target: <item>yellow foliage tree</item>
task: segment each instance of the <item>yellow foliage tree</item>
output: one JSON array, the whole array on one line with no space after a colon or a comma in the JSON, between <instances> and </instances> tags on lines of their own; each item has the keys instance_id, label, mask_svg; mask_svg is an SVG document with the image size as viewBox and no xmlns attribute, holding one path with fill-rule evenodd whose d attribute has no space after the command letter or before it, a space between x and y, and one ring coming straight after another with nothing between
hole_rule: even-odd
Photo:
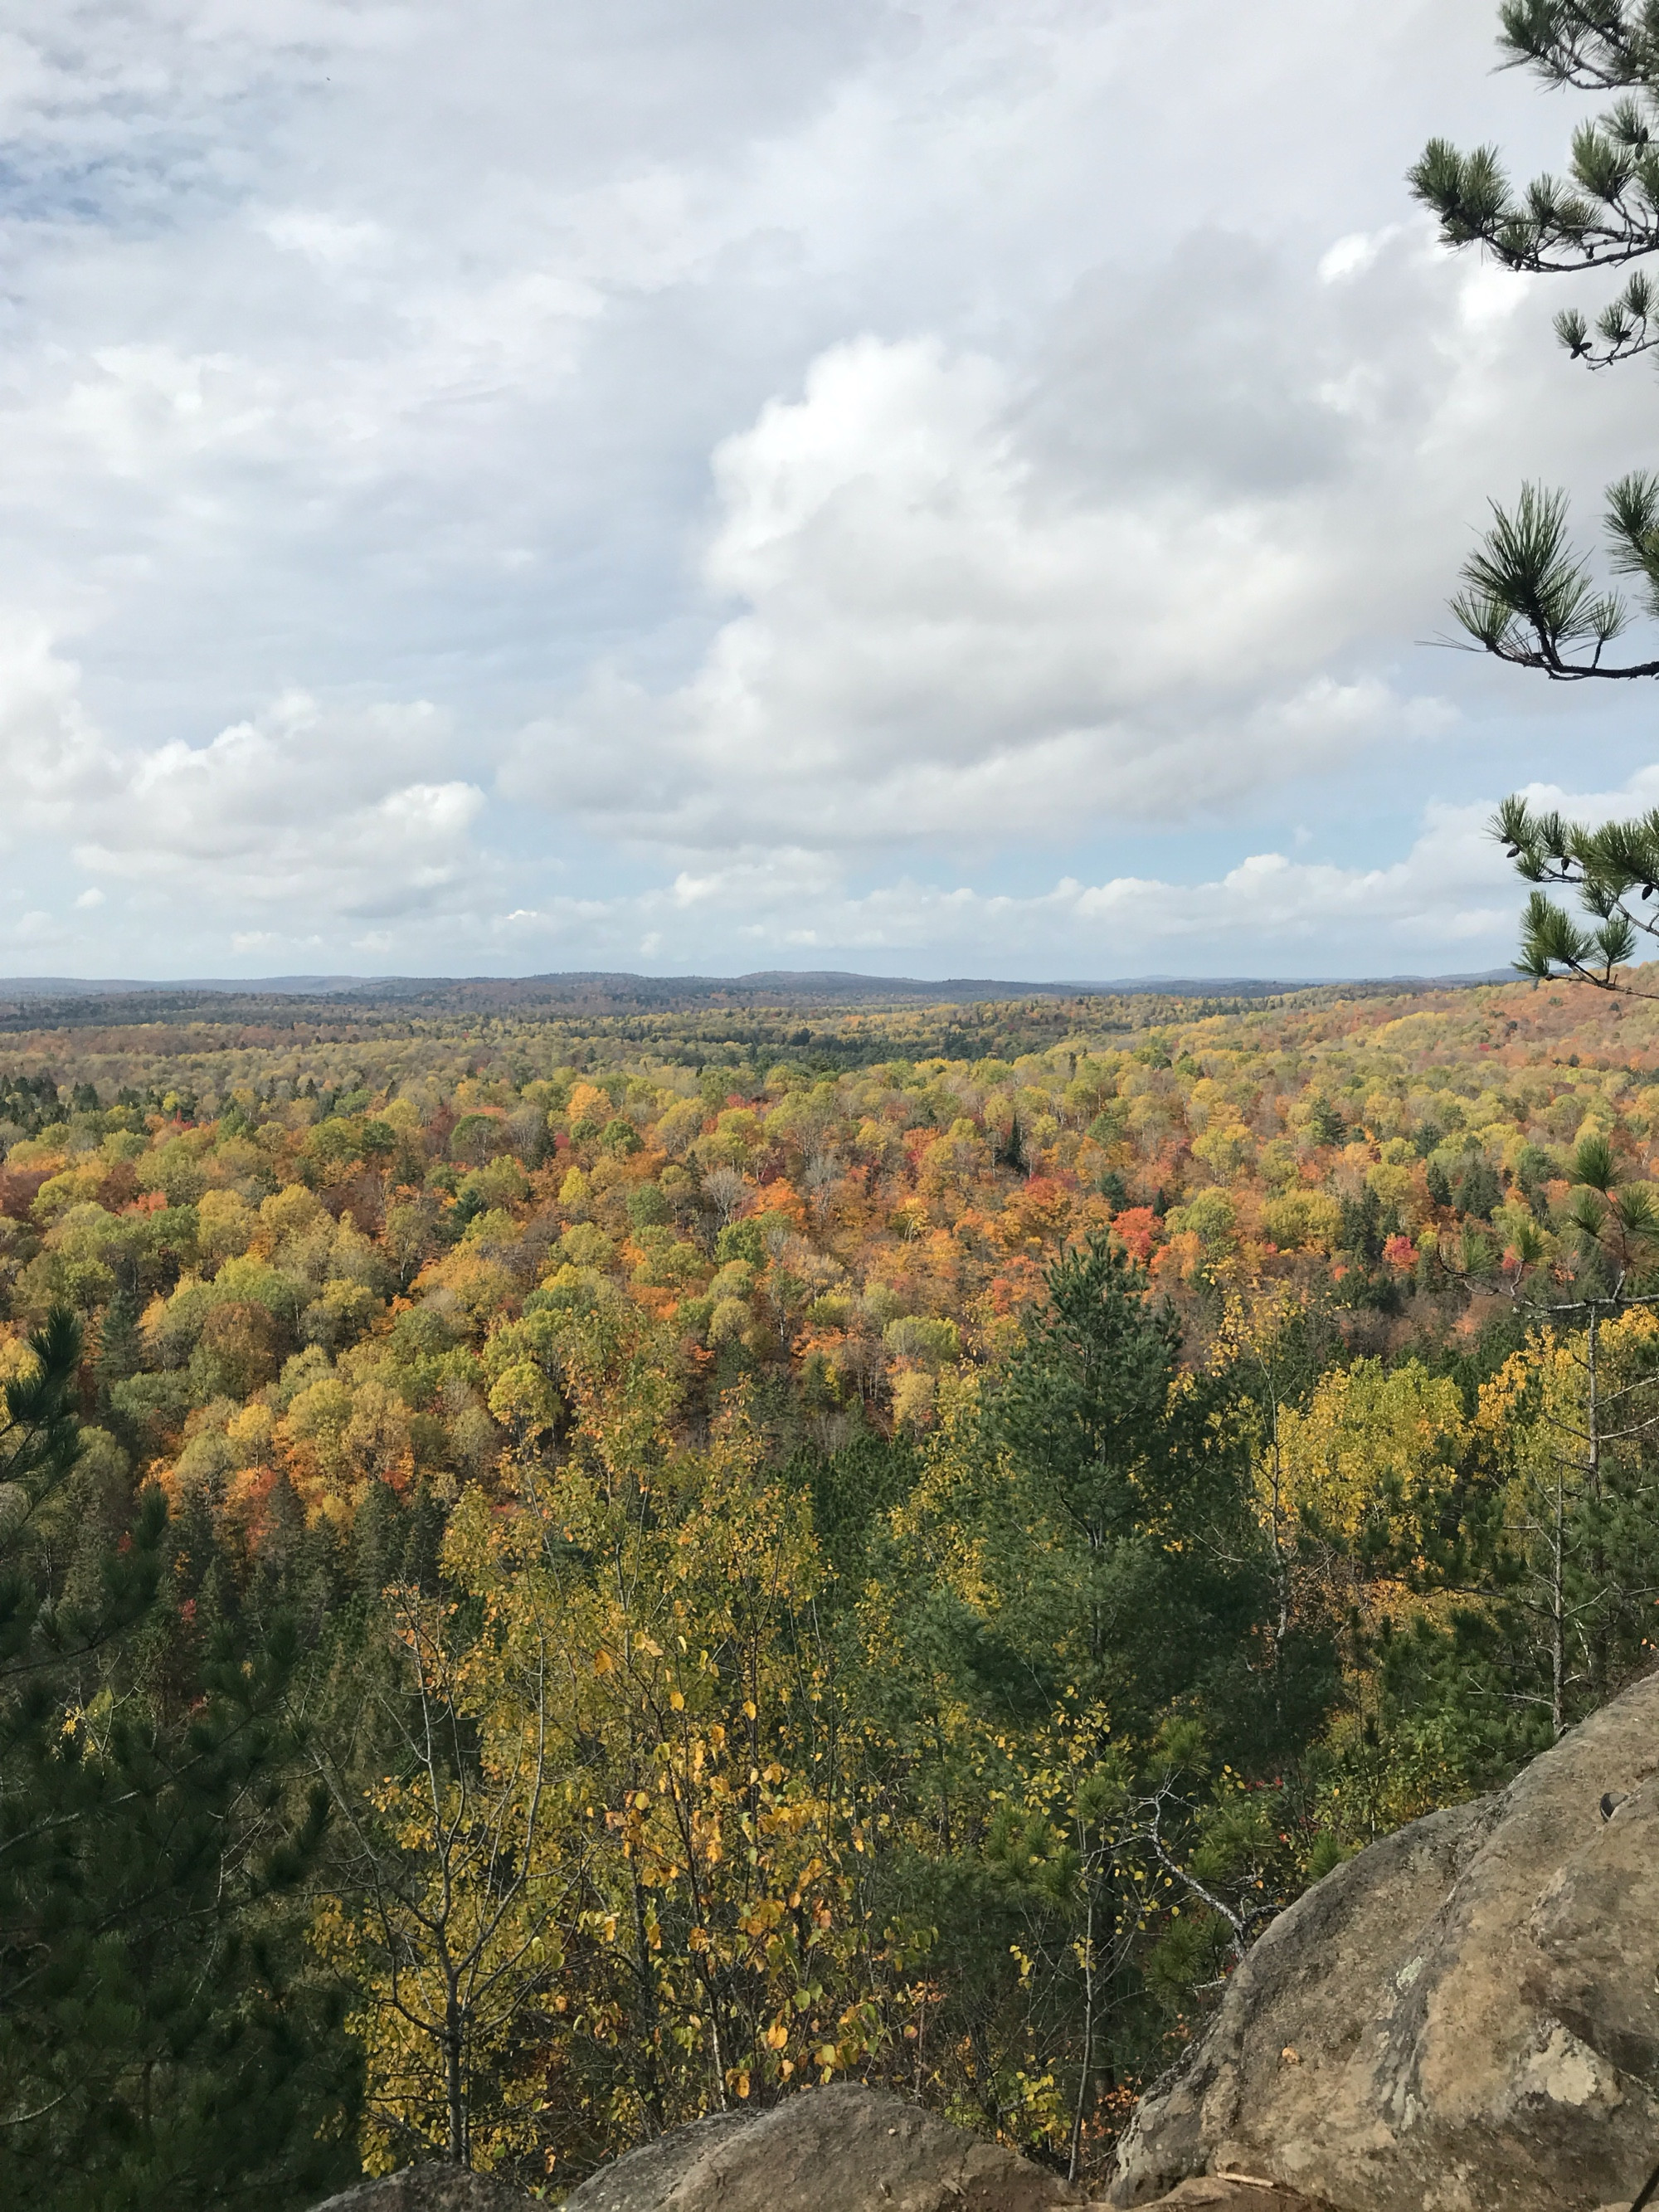
<instances>
[{"instance_id":1,"label":"yellow foliage tree","mask_svg":"<svg viewBox=\"0 0 1659 2212\"><path fill-rule=\"evenodd\" d=\"M673 1341L634 1310L602 1302L558 1316L559 1365L574 1419L557 1460L538 1456L532 1437L545 1389L520 1359L504 1365L491 1401L520 1433L516 1499L503 1508L470 1491L453 1515L442 1556L453 1603L483 1623L471 1645L453 1650L443 1611L398 1598L398 1633L419 1668L418 1723L403 1728L404 1769L372 1790L379 1842L359 1816L364 1873L355 1899L333 1908L319 1938L337 1959L357 1946L375 1961L359 2019L370 2075L372 2161L416 2140L468 2163L592 2159L700 2112L863 2065L896 2028L884 1994L902 1962L903 1945L872 1923L865 1889L877 1818L858 1802L844 1766L825 1658L810 1629L819 1567L803 1499L767 1473L742 1404L728 1411L706 1451L675 1444ZM428 1711L454 1717L430 1757Z\"/></svg>"}]
</instances>

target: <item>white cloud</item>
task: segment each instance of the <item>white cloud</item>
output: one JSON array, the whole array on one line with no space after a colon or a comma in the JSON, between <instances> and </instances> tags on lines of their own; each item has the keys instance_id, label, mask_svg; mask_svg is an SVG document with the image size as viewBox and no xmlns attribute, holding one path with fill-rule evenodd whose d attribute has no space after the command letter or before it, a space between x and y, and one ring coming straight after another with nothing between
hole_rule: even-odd
<instances>
[{"instance_id":1,"label":"white cloud","mask_svg":"<svg viewBox=\"0 0 1659 2212\"><path fill-rule=\"evenodd\" d=\"M176 740L125 761L118 793L93 815L95 831L76 848L80 866L144 885L168 889L238 915L261 908L348 918L424 912L476 897L483 866L469 836L485 801L478 787L463 779L410 778L410 769L441 761L449 738L447 719L428 704L329 713L305 694L289 694L259 719L230 726L203 746Z\"/></svg>"},{"instance_id":2,"label":"white cloud","mask_svg":"<svg viewBox=\"0 0 1659 2212\"><path fill-rule=\"evenodd\" d=\"M686 683L654 696L616 668L600 669L568 719L527 730L506 774L514 794L548 792L611 834L705 849L806 836L832 851L928 840L1074 839L1082 826L1200 820L1290 777L1351 764L1361 747L1447 732L1456 714L1442 698L1401 690L1376 666L1376 585L1403 614L1400 581L1364 539L1378 513L1414 536L1444 507L1444 480L1391 489L1388 445L1363 422L1344 428L1346 469L1336 485L1126 485L1059 468L1030 426L1030 381L980 355L951 356L935 341L861 338L818 357L797 401L774 401L714 456L719 514L702 562L710 592L739 601ZM1425 404L1425 434L1461 373L1455 360Z\"/></svg>"},{"instance_id":3,"label":"white cloud","mask_svg":"<svg viewBox=\"0 0 1659 2212\"><path fill-rule=\"evenodd\" d=\"M1014 895L981 883L913 874L861 889L842 863L808 851L738 854L720 865L609 901L563 902L557 911L521 911L505 918L527 947L537 942L611 957L631 950L656 963L668 951L680 965L686 926L728 930L744 965L787 963L810 951L813 964L851 964L876 972L957 973L1011 979L1041 975L1101 981L1146 974L1297 977L1351 974L1437 973L1504 968L1513 956L1523 890L1490 834L1493 799L1463 805L1431 804L1404 854L1362 866L1258 850L1209 878L1113 875L1091 883L1063 875L1045 889ZM1586 794L1539 783L1527 787L1533 802L1589 819L1643 811L1659 803L1659 763L1609 791Z\"/></svg>"},{"instance_id":4,"label":"white cloud","mask_svg":"<svg viewBox=\"0 0 1659 2212\"><path fill-rule=\"evenodd\" d=\"M1316 274L1322 283L1332 284L1364 274L1374 265L1382 250L1399 235L1401 225L1390 223L1374 232L1352 232L1334 242L1319 259Z\"/></svg>"},{"instance_id":5,"label":"white cloud","mask_svg":"<svg viewBox=\"0 0 1659 2212\"><path fill-rule=\"evenodd\" d=\"M79 671L56 651L49 630L40 622L21 621L0 627L0 780L6 791L6 805L0 812L0 851L13 848L24 837L64 831L80 805L95 802L113 787L114 763L79 698Z\"/></svg>"},{"instance_id":6,"label":"white cloud","mask_svg":"<svg viewBox=\"0 0 1659 2212\"><path fill-rule=\"evenodd\" d=\"M0 636L0 770L10 798L5 817L12 845L44 830L72 833L74 863L82 870L183 898L193 910L241 915L261 908L340 916L433 911L477 896L488 873L471 840L484 796L472 782L441 773L453 742L448 718L428 704L327 710L303 692L284 695L260 717L228 726L204 745L175 739L152 749L116 748L94 726L81 697L79 669L55 652L43 628ZM88 914L106 903L105 890L93 886L73 901ZM246 951L258 935L240 933Z\"/></svg>"},{"instance_id":7,"label":"white cloud","mask_svg":"<svg viewBox=\"0 0 1659 2212\"><path fill-rule=\"evenodd\" d=\"M1505 957L1517 902L1510 877L1486 831L1492 807L1485 805L1431 808L1405 858L1377 867L1351 867L1259 852L1212 879L1184 882L1121 875L1090 885L1066 876L1043 891L1016 896L975 886L904 880L860 894L806 867L790 874L752 861L690 883L682 877L665 895L678 906L723 907L734 915L762 915L750 933L779 948L807 942L883 956L922 951L940 941L996 964L988 973L1025 974L1035 954L1048 970L1087 981L1178 963L1182 974L1274 972L1276 961L1291 974L1331 972L1352 962L1356 945L1370 946L1377 966L1389 971L1471 946L1476 965Z\"/></svg>"},{"instance_id":8,"label":"white cloud","mask_svg":"<svg viewBox=\"0 0 1659 2212\"><path fill-rule=\"evenodd\" d=\"M1006 944L1035 969L1071 966L1077 933L1123 933L1144 873L1216 929L1290 952L1336 916L1358 966L1419 930L1474 944L1486 894L1434 897L1370 820L1486 788L1499 693L1481 668L1417 654L1486 494L1542 472L1589 490L1641 450L1650 395L1639 380L1573 385L1547 332L1553 296L1430 250L1400 173L1431 129L1556 155L1563 115L1490 76L1487 10L1273 0L1264 16L1212 0L848 0L833 9L632 0L572 12L521 0L464 12L431 0L17 0L0 35L0 126L8 136L7 313L0 331L0 759L12 888L78 957L115 969L266 963L418 967L634 959L714 967L765 947L903 949L920 963ZM1589 726L1527 696L1526 773L1557 770Z\"/></svg>"},{"instance_id":9,"label":"white cloud","mask_svg":"<svg viewBox=\"0 0 1659 2212\"><path fill-rule=\"evenodd\" d=\"M346 268L370 256L386 243L386 233L374 221L353 220L321 210L291 208L270 215L260 227L277 248L300 254L329 270Z\"/></svg>"}]
</instances>

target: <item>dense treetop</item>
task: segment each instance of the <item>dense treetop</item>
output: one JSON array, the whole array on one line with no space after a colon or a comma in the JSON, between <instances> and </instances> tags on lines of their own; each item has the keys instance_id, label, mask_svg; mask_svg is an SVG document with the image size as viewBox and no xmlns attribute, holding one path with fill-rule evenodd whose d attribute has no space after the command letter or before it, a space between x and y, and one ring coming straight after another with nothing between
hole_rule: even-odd
<instances>
[{"instance_id":1,"label":"dense treetop","mask_svg":"<svg viewBox=\"0 0 1659 2212\"><path fill-rule=\"evenodd\" d=\"M1348 1851L1413 1814L1489 1786L1650 1662L1658 1566L1659 1296L1659 1010L1572 982L1430 990L1325 989L1227 1001L1143 998L578 1009L147 1006L6 1038L0 1065L0 2042L18 2054L18 2124L0 2134L0 2186L41 2200L151 2205L301 2204L325 2179L437 2154L553 2189L665 2124L842 2074L890 2082L1079 2175L1099 2172L1138 2086L1170 2060L1267 1918ZM87 2011L89 1958L112 2003Z\"/></svg>"},{"instance_id":2,"label":"dense treetop","mask_svg":"<svg viewBox=\"0 0 1659 2212\"><path fill-rule=\"evenodd\" d=\"M456 1030L297 1041L198 1025L18 1035L0 1077L0 1277L13 1339L63 1301L98 1325L117 1408L170 1482L222 1462L247 1503L280 1467L297 1473L309 1511L345 1512L371 1467L454 1483L485 1469L512 1425L499 1401L506 1328L551 1303L627 1300L675 1328L689 1374L712 1391L739 1369L793 1373L824 1424L855 1402L880 1425L926 1425L939 1374L1000 1348L1066 1239L1106 1231L1170 1291L1320 1277L1375 1336L1419 1297L1458 1304L1499 1294L1522 1229L1554 1239L1579 1137L1603 1132L1638 1180L1659 1138L1659 1018L1571 992L1514 986L1346 999L1322 991L1233 1012L1142 1006L1135 1029L1093 1024L1086 1000L1054 1042L1017 1056L890 1056L838 1073L809 1064L812 1049L702 1043L696 1068L602 1024L584 1037L503 1018ZM817 1025L830 1046L887 1047L892 1029L930 1018L847 1013Z\"/></svg>"}]
</instances>

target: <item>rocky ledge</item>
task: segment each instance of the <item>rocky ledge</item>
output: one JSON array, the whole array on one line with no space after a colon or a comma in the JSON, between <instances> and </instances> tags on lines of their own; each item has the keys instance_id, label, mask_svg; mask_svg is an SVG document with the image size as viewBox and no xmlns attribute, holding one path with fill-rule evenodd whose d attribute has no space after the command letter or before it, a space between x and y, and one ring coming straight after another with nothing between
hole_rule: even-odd
<instances>
[{"instance_id":1,"label":"rocky ledge","mask_svg":"<svg viewBox=\"0 0 1659 2212\"><path fill-rule=\"evenodd\" d=\"M1584 2212L1630 2206L1659 2157L1659 1680L1650 1676L1567 1735L1498 1795L1429 1816L1370 1847L1311 1889L1272 1925L1235 1974L1215 2019L1176 2074L1144 2098L1123 2143L1110 2202L1121 2208L1154 2203L1188 2177L1243 2173L1304 2191L1340 2212Z\"/></svg>"}]
</instances>

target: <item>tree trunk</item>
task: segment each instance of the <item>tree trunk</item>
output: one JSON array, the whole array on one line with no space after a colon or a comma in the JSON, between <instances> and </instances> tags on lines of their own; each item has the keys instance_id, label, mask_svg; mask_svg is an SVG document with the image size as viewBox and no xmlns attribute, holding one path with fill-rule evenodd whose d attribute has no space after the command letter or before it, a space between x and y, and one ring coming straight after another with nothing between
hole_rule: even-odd
<instances>
[{"instance_id":1,"label":"tree trunk","mask_svg":"<svg viewBox=\"0 0 1659 2212\"><path fill-rule=\"evenodd\" d=\"M464 2022L453 1978L447 1994L445 2029L443 2039L447 2118L447 2156L451 2162L464 2168L471 2168L470 2125L463 2063Z\"/></svg>"}]
</instances>

